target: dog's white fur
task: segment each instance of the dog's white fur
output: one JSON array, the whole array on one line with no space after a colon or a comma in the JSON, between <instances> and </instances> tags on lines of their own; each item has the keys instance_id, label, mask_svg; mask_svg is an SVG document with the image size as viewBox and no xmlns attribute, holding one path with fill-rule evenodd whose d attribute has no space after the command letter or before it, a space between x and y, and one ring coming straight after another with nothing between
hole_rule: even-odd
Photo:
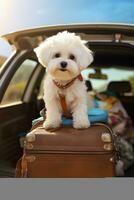
<instances>
[{"instance_id":1,"label":"dog's white fur","mask_svg":"<svg viewBox=\"0 0 134 200\"><path fill-rule=\"evenodd\" d=\"M69 82L80 74L82 70L86 69L88 65L92 63L93 59L92 52L84 44L80 37L75 35L74 33L70 33L66 31L57 34L45 40L40 46L35 49L36 54L40 63L46 68L47 74L44 84L44 99L46 107L46 114L47 118L43 125L45 129L60 127L61 123L62 110L59 99L59 93L64 95L66 99L67 105L72 114L73 118L73 128L89 128L90 124L87 113L87 96L86 87L84 81L81 81L77 78L72 85L68 88L64 89L60 89L54 84L53 79L63 85L67 84ZM66 71L61 71L61 62L63 61L67 63ZM72 54L75 58L73 59L69 58ZM58 56L55 55L58 54Z\"/></svg>"}]
</instances>

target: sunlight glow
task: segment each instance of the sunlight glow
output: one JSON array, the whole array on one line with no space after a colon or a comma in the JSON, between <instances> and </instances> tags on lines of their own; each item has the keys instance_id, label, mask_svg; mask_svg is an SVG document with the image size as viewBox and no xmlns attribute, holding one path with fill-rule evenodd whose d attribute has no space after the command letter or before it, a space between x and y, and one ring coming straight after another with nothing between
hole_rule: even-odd
<instances>
[{"instance_id":1,"label":"sunlight glow","mask_svg":"<svg viewBox=\"0 0 134 200\"><path fill-rule=\"evenodd\" d=\"M8 30L8 28L7 28L9 23L10 23L10 16L9 18L10 13L14 12L13 11L13 7L14 3L16 0L0 0L0 19L1 25L0 30L0 34L4 32L2 31L7 29Z\"/></svg>"}]
</instances>

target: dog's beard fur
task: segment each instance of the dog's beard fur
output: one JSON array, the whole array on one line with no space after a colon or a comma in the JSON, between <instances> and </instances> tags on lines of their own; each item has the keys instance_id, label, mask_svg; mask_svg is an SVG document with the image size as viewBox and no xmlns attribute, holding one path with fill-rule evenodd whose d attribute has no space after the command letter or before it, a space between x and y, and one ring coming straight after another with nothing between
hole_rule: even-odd
<instances>
[{"instance_id":1,"label":"dog's beard fur","mask_svg":"<svg viewBox=\"0 0 134 200\"><path fill-rule=\"evenodd\" d=\"M52 59L49 63L47 68L47 72L51 75L53 79L61 81L68 81L76 77L80 72L80 70L76 62L72 61L68 59L65 60L64 58L54 58L56 59ZM67 62L67 67L64 69L62 69L60 65L61 61L63 61L63 60Z\"/></svg>"}]
</instances>

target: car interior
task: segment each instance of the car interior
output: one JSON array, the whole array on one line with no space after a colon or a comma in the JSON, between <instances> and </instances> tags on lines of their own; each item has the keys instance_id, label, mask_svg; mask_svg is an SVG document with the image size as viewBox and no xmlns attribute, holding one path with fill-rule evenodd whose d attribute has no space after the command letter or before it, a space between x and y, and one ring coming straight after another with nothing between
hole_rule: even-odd
<instances>
[{"instance_id":1,"label":"car interior","mask_svg":"<svg viewBox=\"0 0 134 200\"><path fill-rule=\"evenodd\" d=\"M32 48L31 50L20 52L16 55L17 59L12 64L12 69L10 66L10 76L5 86L5 94L2 99L0 107L0 116L1 120L0 125L0 177L14 177L16 163L18 159L22 156L23 152L23 141L24 137L30 130L32 125L32 121L40 116L40 112L45 106L43 99L43 81L45 77L45 69L38 62ZM97 83L106 80L105 88L101 87L101 91L97 91L97 93L105 93L109 91L113 92L120 101L130 117L134 124L134 82L127 80L122 80L124 79L118 81L118 77L116 77L116 80L110 80L107 74L103 70L105 71L110 68L119 70L124 69L130 71L130 72L134 78L134 61L133 57L134 53L134 49L133 45L126 43L114 42L94 42L88 41L87 44L94 53L94 61L92 65L89 69L93 69L91 74L90 70L84 78L86 82L88 92L95 91L94 85L94 81L97 80ZM124 176L130 177L134 177L134 163L126 170ZM134 134L128 139L132 139L131 143L134 144ZM10 95L10 101L8 100ZM15 87L15 85L16 81L17 83ZM134 127L133 130L134 133Z\"/></svg>"}]
</instances>

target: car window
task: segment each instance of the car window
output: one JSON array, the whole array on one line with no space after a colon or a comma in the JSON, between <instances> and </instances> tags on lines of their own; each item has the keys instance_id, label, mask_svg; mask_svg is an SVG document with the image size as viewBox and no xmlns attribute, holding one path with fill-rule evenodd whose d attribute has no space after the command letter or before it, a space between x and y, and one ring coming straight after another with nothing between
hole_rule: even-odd
<instances>
[{"instance_id":1,"label":"car window","mask_svg":"<svg viewBox=\"0 0 134 200\"><path fill-rule=\"evenodd\" d=\"M23 94L29 79L31 75L37 64L37 62L29 59L27 59L22 63L14 75L11 81L10 82L8 87L2 100L1 105L9 104L11 103L20 102L22 98Z\"/></svg>"},{"instance_id":2,"label":"car window","mask_svg":"<svg viewBox=\"0 0 134 200\"><path fill-rule=\"evenodd\" d=\"M10 56L13 51L12 46L7 43L7 42L0 38L0 69L1 67L9 56Z\"/></svg>"},{"instance_id":3,"label":"car window","mask_svg":"<svg viewBox=\"0 0 134 200\"><path fill-rule=\"evenodd\" d=\"M43 90L44 85L44 81L46 76L46 74L45 74L41 82L40 89L39 88L38 98L43 98L44 92L44 88Z\"/></svg>"},{"instance_id":4,"label":"car window","mask_svg":"<svg viewBox=\"0 0 134 200\"><path fill-rule=\"evenodd\" d=\"M0 68L6 60L6 57L4 56L0 56Z\"/></svg>"},{"instance_id":5,"label":"car window","mask_svg":"<svg viewBox=\"0 0 134 200\"><path fill-rule=\"evenodd\" d=\"M88 75L95 72L94 71L93 69L87 69L82 72L82 74L85 80L90 80L92 85L95 91L96 90L98 92L102 92L106 90L109 83L109 82L114 81L129 81L132 87L133 93L134 91L134 70L128 68L128 71L126 68L124 69L119 68L119 65L116 69L116 66L114 67L103 69L101 69L101 71L102 73L107 75L107 79L106 80L96 79L89 78L91 79L89 79Z\"/></svg>"},{"instance_id":6,"label":"car window","mask_svg":"<svg viewBox=\"0 0 134 200\"><path fill-rule=\"evenodd\" d=\"M82 71L82 75L85 81L86 80L90 80L93 88L95 90L98 92L102 92L106 90L109 83L109 82L114 81L125 81L123 80L129 81L132 87L132 91L134 94L134 70L121 69L115 68L109 68L107 69L101 69L101 72L107 75L107 79L106 80L96 79L91 79L91 78L89 79L88 75L92 73L94 73L94 69L87 69ZM43 96L43 86L44 80L46 75L45 75L41 83L39 91L38 98L42 98Z\"/></svg>"}]
</instances>

